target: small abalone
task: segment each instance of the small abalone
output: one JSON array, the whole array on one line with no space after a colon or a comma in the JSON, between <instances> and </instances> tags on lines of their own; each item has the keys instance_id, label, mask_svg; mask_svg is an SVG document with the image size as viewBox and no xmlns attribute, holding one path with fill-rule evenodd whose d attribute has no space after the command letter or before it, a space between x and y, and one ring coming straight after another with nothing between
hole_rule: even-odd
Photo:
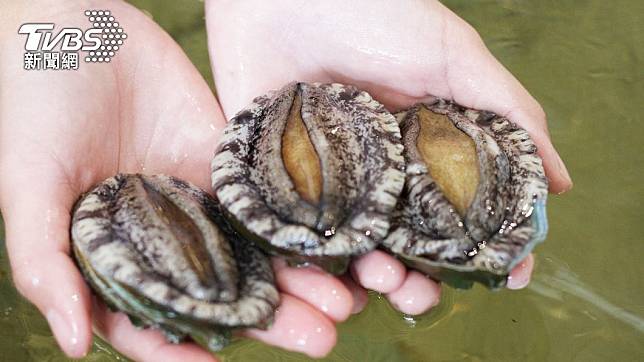
<instances>
[{"instance_id":1,"label":"small abalone","mask_svg":"<svg viewBox=\"0 0 644 362\"><path fill-rule=\"evenodd\" d=\"M490 112L473 110L442 100L429 104L419 104L397 115L405 147L406 181L389 236L383 242L383 247L400 257L405 263L433 277L458 287L470 287L475 280L491 288L496 288L505 285L509 271L531 251L535 244L543 240L547 230L545 211L547 183L541 161L527 132L507 119Z\"/></svg>"},{"instance_id":2,"label":"small abalone","mask_svg":"<svg viewBox=\"0 0 644 362\"><path fill-rule=\"evenodd\" d=\"M177 342L187 335L210 350L218 350L228 342L230 328L239 327L268 327L279 299L268 259L262 252L236 235L221 217L218 202L205 192L192 185L172 177L119 174L100 183L78 201L73 216L71 233L74 256L83 274L94 290L111 308L123 311L138 325L153 326L162 330L171 341Z\"/></svg>"},{"instance_id":3,"label":"small abalone","mask_svg":"<svg viewBox=\"0 0 644 362\"><path fill-rule=\"evenodd\" d=\"M313 262L334 273L345 271L350 256L362 254L374 249L387 234L390 224L389 219L404 182L404 163L399 128L394 117L366 92L341 84L291 83L279 90L257 98L231 120L225 130L222 141L212 162L212 186L233 226L242 234L257 241L271 252L288 256L294 262Z\"/></svg>"}]
</instances>

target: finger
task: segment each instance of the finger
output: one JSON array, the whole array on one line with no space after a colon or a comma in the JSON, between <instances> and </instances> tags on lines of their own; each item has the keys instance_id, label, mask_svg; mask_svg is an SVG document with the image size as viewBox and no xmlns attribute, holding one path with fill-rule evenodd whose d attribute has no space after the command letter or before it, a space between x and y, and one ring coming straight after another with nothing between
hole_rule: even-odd
<instances>
[{"instance_id":1,"label":"finger","mask_svg":"<svg viewBox=\"0 0 644 362\"><path fill-rule=\"evenodd\" d=\"M348 318L351 313L354 303L352 294L339 279L314 266L304 267L289 267L284 259L280 258L273 258L273 266L276 277L276 281L279 289L285 293L292 295L308 303L316 308L334 321L342 321Z\"/></svg>"},{"instance_id":2,"label":"finger","mask_svg":"<svg viewBox=\"0 0 644 362\"><path fill-rule=\"evenodd\" d=\"M434 306L438 304L440 300L441 289L439 284L418 272L414 271L410 271L400 288L386 295L387 298L394 307L401 312L410 315L418 315L424 313Z\"/></svg>"},{"instance_id":3,"label":"finger","mask_svg":"<svg viewBox=\"0 0 644 362\"><path fill-rule=\"evenodd\" d=\"M351 310L351 314L357 314L361 312L366 306L368 302L368 294L366 290L355 283L351 276L346 274L342 276L341 275L340 279L351 293L353 297L353 307Z\"/></svg>"},{"instance_id":4,"label":"finger","mask_svg":"<svg viewBox=\"0 0 644 362\"><path fill-rule=\"evenodd\" d=\"M450 98L465 106L488 110L507 117L527 130L532 137L544 162L544 167L550 183L550 191L558 193L564 192L572 188L572 181L564 164L550 140L545 113L538 103L509 71L494 57L474 30L461 19L445 8L446 18L443 39L446 45L445 56L445 83L448 88L442 92L449 94L433 94ZM428 84L428 91L432 95L433 86Z\"/></svg>"},{"instance_id":5,"label":"finger","mask_svg":"<svg viewBox=\"0 0 644 362\"><path fill-rule=\"evenodd\" d=\"M524 288L529 284L534 265L534 258L532 254L530 254L511 271L507 279L507 288L515 290Z\"/></svg>"},{"instance_id":6,"label":"finger","mask_svg":"<svg viewBox=\"0 0 644 362\"><path fill-rule=\"evenodd\" d=\"M187 343L175 344L168 342L161 332L152 328L140 329L132 325L129 319L125 314L112 312L102 303L93 303L93 311L96 333L108 342L118 351L131 359L144 362L148 361L152 362L161 361L167 362L178 361L216 361L214 355L193 343Z\"/></svg>"},{"instance_id":7,"label":"finger","mask_svg":"<svg viewBox=\"0 0 644 362\"><path fill-rule=\"evenodd\" d=\"M354 279L362 287L382 293L389 293L395 291L401 286L405 279L406 273L406 269L404 265L389 254L379 250L375 250L354 260L351 266L351 272Z\"/></svg>"},{"instance_id":8,"label":"finger","mask_svg":"<svg viewBox=\"0 0 644 362\"><path fill-rule=\"evenodd\" d=\"M281 294L281 303L276 311L274 323L268 330L250 329L245 331L244 335L284 349L304 353L311 357L320 358L328 354L336 343L337 333L334 324L320 312L307 303L287 294Z\"/></svg>"},{"instance_id":9,"label":"finger","mask_svg":"<svg viewBox=\"0 0 644 362\"><path fill-rule=\"evenodd\" d=\"M12 273L17 289L40 310L46 318L59 345L68 356L78 358L87 354L91 341L91 324L89 316L89 293L83 279L68 254L69 212L70 201L60 197L49 200L60 191L50 189L46 183L37 189L8 196L3 199L3 214L6 225L7 246L12 268Z\"/></svg>"}]
</instances>

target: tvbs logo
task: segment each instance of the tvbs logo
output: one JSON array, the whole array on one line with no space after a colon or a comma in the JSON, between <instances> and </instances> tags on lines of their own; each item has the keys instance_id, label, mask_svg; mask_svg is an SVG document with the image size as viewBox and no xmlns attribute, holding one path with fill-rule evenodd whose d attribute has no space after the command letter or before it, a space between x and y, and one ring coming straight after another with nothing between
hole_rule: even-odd
<instances>
[{"instance_id":1,"label":"tvbs logo","mask_svg":"<svg viewBox=\"0 0 644 362\"><path fill-rule=\"evenodd\" d=\"M60 42L60 51L77 51L81 50L85 51L98 50L101 44L100 36L103 30L93 28L89 29L84 32L76 28L63 28L54 38L53 34L54 24L40 23L26 23L21 26L19 30L19 34L27 34L27 39L25 45L25 50L30 51L52 51Z\"/></svg>"},{"instance_id":2,"label":"tvbs logo","mask_svg":"<svg viewBox=\"0 0 644 362\"><path fill-rule=\"evenodd\" d=\"M26 35L24 62L24 70L72 69L78 69L79 51L85 52L85 62L109 62L120 48L127 37L122 28L108 10L88 10L84 12L93 27L83 30L78 28L66 27L57 32L54 31L55 23L28 23L22 24L18 31L19 34Z\"/></svg>"}]
</instances>

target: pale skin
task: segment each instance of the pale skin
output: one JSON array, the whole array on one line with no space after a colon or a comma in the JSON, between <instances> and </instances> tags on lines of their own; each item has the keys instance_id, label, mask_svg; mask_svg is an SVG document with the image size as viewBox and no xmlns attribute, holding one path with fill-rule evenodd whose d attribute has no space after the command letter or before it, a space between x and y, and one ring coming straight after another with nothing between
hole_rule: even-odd
<instances>
[{"instance_id":1,"label":"pale skin","mask_svg":"<svg viewBox=\"0 0 644 362\"><path fill-rule=\"evenodd\" d=\"M325 2L244 0L205 2L210 53L218 96L217 100L182 51L161 28L135 8L119 1L98 0L89 2L16 2L0 4L0 206L6 223L7 245L16 286L45 315L62 350L71 357L85 356L91 344L92 328L128 357L143 361L212 360L216 357L192 343L168 344L157 330L136 330L123 314L110 312L94 299L69 256L70 209L80 193L117 172L168 173L191 181L205 189L209 189L209 162L226 121L254 97L293 80L352 83L366 90L393 111L433 96L452 99L461 104L506 115L527 129L539 147L553 193L562 193L573 187L569 175L549 139L545 115L536 101L489 52L473 29L438 2L330 1ZM336 324L364 308L367 288L384 294L396 308L408 314L421 314L439 302L441 286L378 250L353 261L350 276L333 277L315 268L290 268L277 258L274 263L282 300L274 325L267 331L249 330L241 333L276 346L317 357L326 355L336 343ZM43 20L65 26L87 27L84 9L110 9L128 33L128 41L109 64L80 64L79 71L22 71L23 40L16 31L22 22ZM534 261L530 256L513 271L507 287L517 289L528 284Z\"/></svg>"}]
</instances>

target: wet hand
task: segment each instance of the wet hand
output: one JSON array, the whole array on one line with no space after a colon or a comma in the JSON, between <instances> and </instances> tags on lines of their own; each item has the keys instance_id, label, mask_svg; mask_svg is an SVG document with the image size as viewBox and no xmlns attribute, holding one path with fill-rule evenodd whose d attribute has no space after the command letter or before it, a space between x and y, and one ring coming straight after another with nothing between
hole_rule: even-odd
<instances>
[{"instance_id":1,"label":"wet hand","mask_svg":"<svg viewBox=\"0 0 644 362\"><path fill-rule=\"evenodd\" d=\"M473 28L437 1L416 2L330 1L312 3L307 1L211 0L206 3L209 46L219 98L225 114L229 119L256 96L295 80L353 84L367 91L392 112L435 97L447 98L467 107L489 110L515 121L527 130L537 145L549 179L551 192L563 193L572 187L572 182L562 161L550 141L545 114L537 102L505 68L494 58ZM384 293L395 307L406 314L421 314L439 302L440 285L414 271L408 271L401 262L381 251L375 251L355 260L350 271L354 280L362 287ZM528 285L534 258L530 256L509 274L508 289L518 289Z\"/></svg>"},{"instance_id":2,"label":"wet hand","mask_svg":"<svg viewBox=\"0 0 644 362\"><path fill-rule=\"evenodd\" d=\"M127 42L109 64L83 63L77 71L26 71L21 68L25 41L14 32L25 19L42 19L66 26L86 28L85 5L69 3L61 8L58 3L33 5L20 3L0 6L1 20L0 106L0 205L6 224L7 245L15 283L20 292L35 305L47 319L60 346L70 357L81 357L87 353L91 345L92 329L129 358L144 361L214 360L212 354L191 343L173 345L154 329L141 330L134 327L125 315L108 311L102 303L94 301L86 284L69 255L70 211L78 196L96 183L119 172L165 173L189 180L205 189L210 189L210 161L225 119L210 89L176 43L143 13L125 3L107 1L92 4L94 8L111 10L128 34ZM246 335L283 348L300 351L314 357L326 354L336 342L335 322L347 319L354 305L354 295L344 282L314 268L294 269L275 259L277 283L282 292L282 300L273 326L267 331L248 330Z\"/></svg>"}]
</instances>

